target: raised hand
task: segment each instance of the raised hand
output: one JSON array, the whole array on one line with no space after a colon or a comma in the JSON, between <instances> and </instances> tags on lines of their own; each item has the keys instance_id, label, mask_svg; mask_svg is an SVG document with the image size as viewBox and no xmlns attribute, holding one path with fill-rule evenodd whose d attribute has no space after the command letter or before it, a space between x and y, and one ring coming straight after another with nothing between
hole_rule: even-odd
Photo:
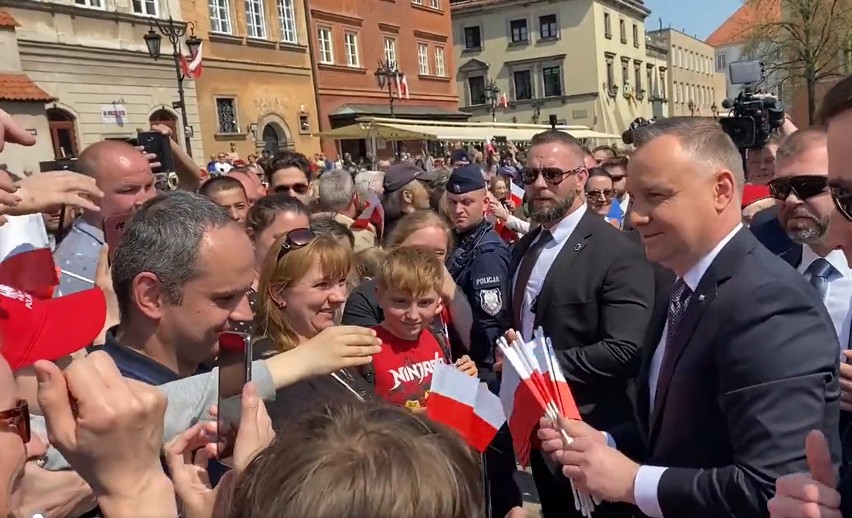
<instances>
[{"instance_id":1,"label":"raised hand","mask_svg":"<svg viewBox=\"0 0 852 518\"><path fill-rule=\"evenodd\" d=\"M304 343L287 353L298 358L308 375L318 375L327 374L343 368L362 366L372 361L372 355L376 354L381 351L381 342L372 329L355 326L334 326L324 330L312 339Z\"/></svg>"},{"instance_id":2,"label":"raised hand","mask_svg":"<svg viewBox=\"0 0 852 518\"><path fill-rule=\"evenodd\" d=\"M50 212L62 205L66 205L92 211L98 211L99 207L93 200L101 198L103 193L97 186L94 178L68 171L55 171L55 172L35 174L25 178L18 182L15 194L19 199L18 203L7 208L4 213L14 215L18 215L42 212Z\"/></svg>"},{"instance_id":3,"label":"raised hand","mask_svg":"<svg viewBox=\"0 0 852 518\"><path fill-rule=\"evenodd\" d=\"M462 372L467 374L472 377L476 377L478 373L478 370L474 362L468 355L464 355L456 361L455 365L458 370Z\"/></svg>"},{"instance_id":4,"label":"raised hand","mask_svg":"<svg viewBox=\"0 0 852 518\"><path fill-rule=\"evenodd\" d=\"M821 432L814 430L806 438L805 450L810 472L786 475L776 480L776 495L767 503L771 518L841 518L840 507L841 496L837 490L837 480L826 439Z\"/></svg>"}]
</instances>

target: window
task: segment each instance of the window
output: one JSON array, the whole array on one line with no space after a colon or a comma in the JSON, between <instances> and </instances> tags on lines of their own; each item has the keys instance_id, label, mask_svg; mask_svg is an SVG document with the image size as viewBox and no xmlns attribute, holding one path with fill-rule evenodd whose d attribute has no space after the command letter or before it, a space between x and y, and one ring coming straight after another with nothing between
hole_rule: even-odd
<instances>
[{"instance_id":1,"label":"window","mask_svg":"<svg viewBox=\"0 0 852 518\"><path fill-rule=\"evenodd\" d=\"M133 13L147 16L158 17L158 0L133 0Z\"/></svg>"},{"instance_id":2,"label":"window","mask_svg":"<svg viewBox=\"0 0 852 518\"><path fill-rule=\"evenodd\" d=\"M281 34L281 41L294 44L298 43L298 34L296 24L296 19L294 5L294 0L277 0L279 23Z\"/></svg>"},{"instance_id":3,"label":"window","mask_svg":"<svg viewBox=\"0 0 852 518\"><path fill-rule=\"evenodd\" d=\"M102 9L104 7L103 0L75 0L76 5L85 7Z\"/></svg>"},{"instance_id":4,"label":"window","mask_svg":"<svg viewBox=\"0 0 852 518\"><path fill-rule=\"evenodd\" d=\"M332 29L328 27L319 27L317 30L320 55L319 56L319 62L326 64L334 64L332 35Z\"/></svg>"},{"instance_id":5,"label":"window","mask_svg":"<svg viewBox=\"0 0 852 518\"><path fill-rule=\"evenodd\" d=\"M544 97L554 97L562 95L562 84L560 67L556 66L552 67L542 67L542 73L544 88Z\"/></svg>"},{"instance_id":6,"label":"window","mask_svg":"<svg viewBox=\"0 0 852 518\"><path fill-rule=\"evenodd\" d=\"M411 3L417 5L423 5L423 0L411 0Z\"/></svg>"},{"instance_id":7,"label":"window","mask_svg":"<svg viewBox=\"0 0 852 518\"><path fill-rule=\"evenodd\" d=\"M659 87L660 97L666 98L667 85L666 78L666 69L660 69L659 74Z\"/></svg>"},{"instance_id":8,"label":"window","mask_svg":"<svg viewBox=\"0 0 852 518\"><path fill-rule=\"evenodd\" d=\"M252 38L262 39L266 39L266 30L264 16L263 0L245 0L247 35Z\"/></svg>"},{"instance_id":9,"label":"window","mask_svg":"<svg viewBox=\"0 0 852 518\"><path fill-rule=\"evenodd\" d=\"M722 53L724 54L721 54L717 55L716 60L717 61L716 66L717 71L723 72L726 71L727 66L726 59L726 54Z\"/></svg>"},{"instance_id":10,"label":"window","mask_svg":"<svg viewBox=\"0 0 852 518\"><path fill-rule=\"evenodd\" d=\"M555 14L551 14L539 17L540 35L540 39L554 39L559 37L557 19Z\"/></svg>"},{"instance_id":11,"label":"window","mask_svg":"<svg viewBox=\"0 0 852 518\"><path fill-rule=\"evenodd\" d=\"M428 44L418 44L418 55L419 75L430 75L430 68L428 52Z\"/></svg>"},{"instance_id":12,"label":"window","mask_svg":"<svg viewBox=\"0 0 852 518\"><path fill-rule=\"evenodd\" d=\"M620 25L620 38L622 43L627 43L626 25L624 20L620 19L619 21Z\"/></svg>"},{"instance_id":13,"label":"window","mask_svg":"<svg viewBox=\"0 0 852 518\"><path fill-rule=\"evenodd\" d=\"M607 91L611 94L615 85L613 62L612 58L607 58L606 63L607 85Z\"/></svg>"},{"instance_id":14,"label":"window","mask_svg":"<svg viewBox=\"0 0 852 518\"><path fill-rule=\"evenodd\" d=\"M386 37L384 39L384 50L385 58L389 65L393 68L395 68L397 63L396 47L394 38Z\"/></svg>"},{"instance_id":15,"label":"window","mask_svg":"<svg viewBox=\"0 0 852 518\"><path fill-rule=\"evenodd\" d=\"M643 89L642 81L641 66L641 61L634 61L634 68L635 86L635 90L637 94Z\"/></svg>"},{"instance_id":16,"label":"window","mask_svg":"<svg viewBox=\"0 0 852 518\"><path fill-rule=\"evenodd\" d=\"M511 36L511 41L514 43L527 42L529 39L527 23L527 19L521 19L517 20L513 20L510 22Z\"/></svg>"},{"instance_id":17,"label":"window","mask_svg":"<svg viewBox=\"0 0 852 518\"><path fill-rule=\"evenodd\" d=\"M218 129L218 133L223 134L234 134L239 133L239 126L237 120L237 116L236 99L232 98L216 98L215 101L217 111Z\"/></svg>"},{"instance_id":18,"label":"window","mask_svg":"<svg viewBox=\"0 0 852 518\"><path fill-rule=\"evenodd\" d=\"M648 95L649 99L656 94L656 89L652 86L654 86L653 75L653 67L647 67L646 74L646 88L648 91Z\"/></svg>"},{"instance_id":19,"label":"window","mask_svg":"<svg viewBox=\"0 0 852 518\"><path fill-rule=\"evenodd\" d=\"M486 100L485 91L485 80L484 76L476 76L474 77L469 77L468 82L470 97L470 105L480 105L485 104Z\"/></svg>"},{"instance_id":20,"label":"window","mask_svg":"<svg viewBox=\"0 0 852 518\"><path fill-rule=\"evenodd\" d=\"M231 26L229 0L209 0L209 12L211 24L211 30L214 32L231 34Z\"/></svg>"},{"instance_id":21,"label":"window","mask_svg":"<svg viewBox=\"0 0 852 518\"><path fill-rule=\"evenodd\" d=\"M633 43L634 47L640 47L639 39L638 26L635 22L632 26L632 31Z\"/></svg>"},{"instance_id":22,"label":"window","mask_svg":"<svg viewBox=\"0 0 852 518\"><path fill-rule=\"evenodd\" d=\"M611 23L610 14L606 12L604 14L604 21L605 37L609 39L611 39L612 35L611 30Z\"/></svg>"},{"instance_id":23,"label":"window","mask_svg":"<svg viewBox=\"0 0 852 518\"><path fill-rule=\"evenodd\" d=\"M514 71L513 76L515 91L515 100L528 100L533 98L531 74L529 70L524 70L520 71Z\"/></svg>"},{"instance_id":24,"label":"window","mask_svg":"<svg viewBox=\"0 0 852 518\"><path fill-rule=\"evenodd\" d=\"M444 51L442 47L435 47L435 53L436 75L440 77L446 77L446 72Z\"/></svg>"},{"instance_id":25,"label":"window","mask_svg":"<svg viewBox=\"0 0 852 518\"><path fill-rule=\"evenodd\" d=\"M625 59L622 59L621 64L621 69L622 73L621 78L623 83L625 83L629 82L628 68L629 64L629 60Z\"/></svg>"},{"instance_id":26,"label":"window","mask_svg":"<svg viewBox=\"0 0 852 518\"><path fill-rule=\"evenodd\" d=\"M482 47L480 27L478 26L471 27L464 27L465 47L466 50L481 49Z\"/></svg>"},{"instance_id":27,"label":"window","mask_svg":"<svg viewBox=\"0 0 852 518\"><path fill-rule=\"evenodd\" d=\"M357 34L353 32L345 32L344 39L346 58L347 66L353 67L357 67L360 65L357 41Z\"/></svg>"},{"instance_id":28,"label":"window","mask_svg":"<svg viewBox=\"0 0 852 518\"><path fill-rule=\"evenodd\" d=\"M431 0L430 4L433 9L440 9L440 0Z\"/></svg>"}]
</instances>

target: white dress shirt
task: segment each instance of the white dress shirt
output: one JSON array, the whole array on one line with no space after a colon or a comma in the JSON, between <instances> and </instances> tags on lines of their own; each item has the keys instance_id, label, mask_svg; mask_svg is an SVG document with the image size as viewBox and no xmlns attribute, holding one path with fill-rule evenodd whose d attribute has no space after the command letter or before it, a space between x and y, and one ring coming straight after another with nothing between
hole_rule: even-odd
<instances>
[{"instance_id":1,"label":"white dress shirt","mask_svg":"<svg viewBox=\"0 0 852 518\"><path fill-rule=\"evenodd\" d=\"M827 290L824 302L836 331L840 343L841 351L849 348L850 332L850 322L852 322L852 272L841 250L833 250L823 258L836 270L829 276ZM817 254L807 245L802 246L802 260L797 270L804 275L808 267L817 259L821 257Z\"/></svg>"},{"instance_id":2,"label":"white dress shirt","mask_svg":"<svg viewBox=\"0 0 852 518\"><path fill-rule=\"evenodd\" d=\"M622 199L617 201L622 211L622 214L626 215L628 210L629 205L630 197L629 193L625 193Z\"/></svg>"},{"instance_id":3,"label":"white dress shirt","mask_svg":"<svg viewBox=\"0 0 852 518\"><path fill-rule=\"evenodd\" d=\"M534 302L542 289L545 279L554 261L573 232L587 210L586 203L554 225L550 230L553 239L543 248L533 268L524 293L523 304L521 311L521 330L515 330L520 332L524 340L528 341L533 339L533 329L535 317L531 310L534 306ZM540 235L529 245L531 246L540 239ZM516 278L513 281L513 291Z\"/></svg>"},{"instance_id":4,"label":"white dress shirt","mask_svg":"<svg viewBox=\"0 0 852 518\"><path fill-rule=\"evenodd\" d=\"M661 476L667 468L655 466L640 466L634 484L634 497L639 508L644 514L652 518L664 518L658 500L658 487ZM707 270L723 248L742 228L742 224L740 224L721 240L712 251L701 259L688 271L683 275L683 280L690 289L694 293ZM649 377L648 381L650 394L649 417L653 414L658 378L667 343L668 323L665 324L661 339L652 357L649 369Z\"/></svg>"}]
</instances>

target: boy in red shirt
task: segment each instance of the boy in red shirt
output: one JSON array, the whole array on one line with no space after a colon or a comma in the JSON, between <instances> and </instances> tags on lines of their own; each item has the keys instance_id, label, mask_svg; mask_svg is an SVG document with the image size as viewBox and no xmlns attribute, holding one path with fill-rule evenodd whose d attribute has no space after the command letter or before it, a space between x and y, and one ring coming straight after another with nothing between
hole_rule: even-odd
<instances>
[{"instance_id":1,"label":"boy in red shirt","mask_svg":"<svg viewBox=\"0 0 852 518\"><path fill-rule=\"evenodd\" d=\"M374 329L383 343L382 351L373 357L372 366L376 394L393 403L417 411L424 411L430 386L435 364L439 362L451 362L450 353L442 348L433 331L429 326L441 309L441 289L444 279L444 268L432 250L416 247L401 247L388 252L377 279L377 297L384 314L384 321ZM477 372L474 362L466 355L454 363L458 368L475 377Z\"/></svg>"}]
</instances>

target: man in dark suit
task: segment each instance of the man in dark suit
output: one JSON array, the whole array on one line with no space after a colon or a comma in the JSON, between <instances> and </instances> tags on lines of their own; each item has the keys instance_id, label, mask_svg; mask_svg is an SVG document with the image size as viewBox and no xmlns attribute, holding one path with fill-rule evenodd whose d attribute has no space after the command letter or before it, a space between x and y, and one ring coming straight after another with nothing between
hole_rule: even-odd
<instances>
[{"instance_id":1,"label":"man in dark suit","mask_svg":"<svg viewBox=\"0 0 852 518\"><path fill-rule=\"evenodd\" d=\"M584 187L588 174L581 145L566 132L547 131L536 136L531 142L523 175L527 198L531 204L531 219L541 225L524 237L513 249L511 302L514 328L528 340L539 325L551 339L584 420L604 429L632 416L632 406L627 393L627 382L637 375L641 357L639 350L650 316L654 288L652 271L641 250L624 234L610 225L600 216L586 210ZM570 498L571 490L564 477L548 468L540 452L532 452L531 465L545 518L579 516ZM620 509L599 510L607 517L628 516L632 509L622 505Z\"/></svg>"},{"instance_id":2,"label":"man in dark suit","mask_svg":"<svg viewBox=\"0 0 852 518\"><path fill-rule=\"evenodd\" d=\"M634 135L638 148L629 165L628 188L634 201L632 217L650 259L671 269L678 277L669 293L658 294L656 319L648 326L648 337L640 375L636 422L609 429L607 436L581 422L564 423L568 433L577 439L565 448L551 430L539 431L545 450L552 451L576 486L606 500L635 503L647 517L728 518L767 517L767 504L777 477L806 468L804 445L807 433L816 428L828 436L834 466L839 462L839 418L838 340L817 293L804 278L767 250L741 225L740 204L744 180L740 156L729 137L714 122L691 118L671 118L643 128Z\"/></svg>"}]
</instances>

